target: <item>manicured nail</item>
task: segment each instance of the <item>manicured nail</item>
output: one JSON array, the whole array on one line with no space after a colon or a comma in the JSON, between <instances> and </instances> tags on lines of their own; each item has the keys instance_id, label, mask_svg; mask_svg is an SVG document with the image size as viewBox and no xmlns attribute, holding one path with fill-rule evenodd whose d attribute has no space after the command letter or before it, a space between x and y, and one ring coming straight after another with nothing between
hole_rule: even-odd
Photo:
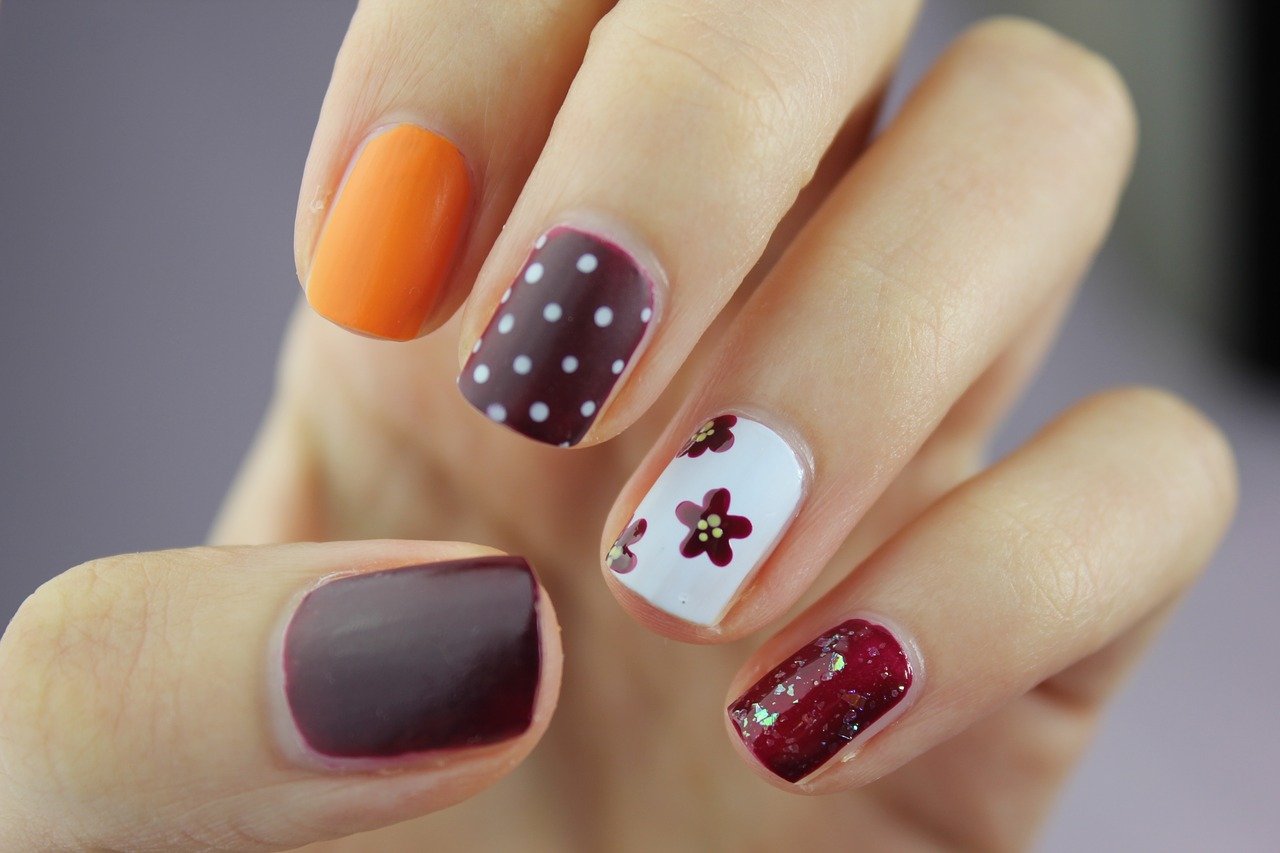
<instances>
[{"instance_id":1,"label":"manicured nail","mask_svg":"<svg viewBox=\"0 0 1280 853\"><path fill-rule=\"evenodd\" d=\"M462 153L445 138L417 126L400 124L367 139L344 182L317 243L306 284L306 295L312 307L322 316L353 331L380 338L404 340L416 337L435 307L444 288L465 227L471 195L470 180Z\"/></svg>"},{"instance_id":2,"label":"manicured nail","mask_svg":"<svg viewBox=\"0 0 1280 853\"><path fill-rule=\"evenodd\" d=\"M576 445L593 424L641 344L654 313L654 285L630 254L612 242L580 230L560 225L539 238L515 282L508 289L459 377L459 388L467 400L488 417L538 441L561 446Z\"/></svg>"},{"instance_id":3,"label":"manicured nail","mask_svg":"<svg viewBox=\"0 0 1280 853\"><path fill-rule=\"evenodd\" d=\"M798 510L806 482L806 468L787 440L761 423L739 415L724 414L703 423L653 485L604 559L621 583L659 609L688 622L707 627L718 623L756 570L769 555Z\"/></svg>"},{"instance_id":4,"label":"manicured nail","mask_svg":"<svg viewBox=\"0 0 1280 853\"><path fill-rule=\"evenodd\" d=\"M913 672L907 653L888 629L861 619L849 619L811 642L757 682L727 709L742 742L764 767L789 782L797 782L816 770L901 702L912 684Z\"/></svg>"},{"instance_id":5,"label":"manicured nail","mask_svg":"<svg viewBox=\"0 0 1280 853\"><path fill-rule=\"evenodd\" d=\"M339 578L316 588L304 598L286 629L284 643L285 696L294 721L306 745L321 755L338 758L389 758L426 751L496 743L524 733L531 723L540 673L537 583L527 563L518 557L498 556L425 564Z\"/></svg>"}]
</instances>

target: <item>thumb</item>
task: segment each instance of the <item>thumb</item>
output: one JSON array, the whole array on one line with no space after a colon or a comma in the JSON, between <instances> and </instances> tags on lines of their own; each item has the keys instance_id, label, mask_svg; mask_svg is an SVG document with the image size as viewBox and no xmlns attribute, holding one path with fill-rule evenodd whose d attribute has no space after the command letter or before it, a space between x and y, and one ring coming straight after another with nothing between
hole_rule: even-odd
<instances>
[{"instance_id":1,"label":"thumb","mask_svg":"<svg viewBox=\"0 0 1280 853\"><path fill-rule=\"evenodd\" d=\"M550 603L525 560L466 544L384 541L168 551L115 557L84 564L43 585L23 604L0 640L0 849L276 849L371 829L449 806L478 792L523 761L545 729L555 704L562 669L558 630Z\"/></svg>"}]
</instances>

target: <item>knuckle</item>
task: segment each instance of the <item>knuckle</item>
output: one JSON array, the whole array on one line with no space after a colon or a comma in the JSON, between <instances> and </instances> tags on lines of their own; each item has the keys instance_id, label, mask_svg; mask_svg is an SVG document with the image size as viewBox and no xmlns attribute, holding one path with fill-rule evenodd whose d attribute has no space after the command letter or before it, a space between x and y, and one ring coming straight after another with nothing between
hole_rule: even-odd
<instances>
[{"instance_id":1,"label":"knuckle","mask_svg":"<svg viewBox=\"0 0 1280 853\"><path fill-rule=\"evenodd\" d=\"M1017 612L1040 623L1046 632L1060 632L1063 627L1078 624L1088 613L1108 609L1113 590L1105 581L1107 571L1103 549L1082 533L1094 526L1086 519L1064 515L1062 507L1046 507L1038 509L1029 502L1013 503L986 500L973 505L997 539L1005 544L1005 562L1016 570L1001 573Z\"/></svg>"},{"instance_id":2,"label":"knuckle","mask_svg":"<svg viewBox=\"0 0 1280 853\"><path fill-rule=\"evenodd\" d=\"M629 66L648 69L647 75L671 100L710 108L720 121L730 124L728 131L758 136L762 131L782 125L793 111L797 82L794 65L781 54L761 50L750 37L740 34L737 27L725 25L717 13L698 13L678 4L656 3L637 14L622 8L604 18L592 34L592 46L602 54L623 57Z\"/></svg>"},{"instance_id":3,"label":"knuckle","mask_svg":"<svg viewBox=\"0 0 1280 853\"><path fill-rule=\"evenodd\" d=\"M884 373L884 393L910 394L916 399L905 407L912 412L926 411L939 387L947 387L966 343L956 331L965 327L964 316L970 303L966 283L958 278L945 288L926 284L899 272L917 265L903 254L917 251L907 245L893 250L865 250L853 256L853 274L866 288L868 299L866 309L872 319L873 334L867 337L867 345L893 367Z\"/></svg>"},{"instance_id":4,"label":"knuckle","mask_svg":"<svg viewBox=\"0 0 1280 853\"><path fill-rule=\"evenodd\" d=\"M1088 443L1093 462L1089 472L1089 491L1048 485L1046 480L1010 479L1000 488L962 494L971 524L983 539L1001 543L1001 564L1009 568L998 575L1015 610L1047 632L1065 631L1096 614L1118 612L1159 574L1171 589L1181 588L1200 571L1235 502L1235 475L1231 449L1219 429L1194 407L1168 392L1144 387L1113 390L1085 400L1070 417L1081 430L1072 439ZM1156 546L1142 531L1176 529L1181 546L1170 541Z\"/></svg>"},{"instance_id":5,"label":"knuckle","mask_svg":"<svg viewBox=\"0 0 1280 853\"><path fill-rule=\"evenodd\" d=\"M62 746L57 737L60 732L77 732L76 708L64 702L68 683L64 675L73 658L68 654L77 607L74 584L67 583L65 574L42 585L23 602L0 639L0 709L0 763L13 789L34 796L60 793L68 773L60 754Z\"/></svg>"},{"instance_id":6,"label":"knuckle","mask_svg":"<svg viewBox=\"0 0 1280 853\"><path fill-rule=\"evenodd\" d=\"M0 641L0 737L0 762L21 777L26 787L64 794L97 790L110 783L121 765L110 756L142 746L130 740L164 731L150 724L138 726L132 715L145 712L150 703L130 703L125 698L164 689L158 682L163 668L154 665L157 646L171 631L172 584L158 581L157 573L169 574L172 563L161 554L110 557L82 564L43 584L22 604Z\"/></svg>"},{"instance_id":7,"label":"knuckle","mask_svg":"<svg viewBox=\"0 0 1280 853\"><path fill-rule=\"evenodd\" d=\"M84 584L83 579L88 571L87 564L75 568L44 583L23 601L0 640L0 681L8 688L0 694L0 714L8 724L19 713L38 711L45 703L44 688L52 669L61 667L72 662L72 653L84 624L77 616L83 613L91 585ZM14 727L5 724L0 730L12 731Z\"/></svg>"},{"instance_id":8,"label":"knuckle","mask_svg":"<svg viewBox=\"0 0 1280 853\"><path fill-rule=\"evenodd\" d=\"M1094 543L1086 541L1073 526L1058 519L1039 516L1029 523L1027 529L1031 536L1025 546L1038 560L1038 569L1026 572L1023 592L1027 607L1039 612L1052 623L1061 626L1078 625L1090 612L1109 611L1112 586L1106 583L1108 568L1104 557Z\"/></svg>"},{"instance_id":9,"label":"knuckle","mask_svg":"<svg viewBox=\"0 0 1280 853\"><path fill-rule=\"evenodd\" d=\"M1109 407L1111 419L1121 419L1134 424L1134 429L1153 436L1145 445L1153 452L1160 447L1162 467L1166 458L1181 476L1190 476L1203 480L1191 493L1211 496L1215 506L1221 507L1225 516L1232 514L1238 501L1238 468L1230 442L1220 427L1196 407L1181 397L1166 390L1147 386L1133 386L1105 392L1091 400L1093 405Z\"/></svg>"},{"instance_id":10,"label":"knuckle","mask_svg":"<svg viewBox=\"0 0 1280 853\"><path fill-rule=\"evenodd\" d=\"M980 67L996 72L1006 85L1016 86L1025 101L1061 113L1063 125L1085 136L1092 134L1131 150L1136 141L1137 116L1129 90L1120 73L1107 59L1040 23L1015 17L1001 17L982 22L969 30L956 41L955 51Z\"/></svg>"}]
</instances>

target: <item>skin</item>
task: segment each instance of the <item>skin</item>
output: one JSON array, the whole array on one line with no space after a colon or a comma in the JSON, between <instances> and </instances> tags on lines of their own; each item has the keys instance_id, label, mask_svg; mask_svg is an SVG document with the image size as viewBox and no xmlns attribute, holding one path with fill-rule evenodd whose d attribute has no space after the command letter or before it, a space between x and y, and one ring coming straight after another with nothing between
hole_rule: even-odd
<instances>
[{"instance_id":1,"label":"skin","mask_svg":"<svg viewBox=\"0 0 1280 853\"><path fill-rule=\"evenodd\" d=\"M336 66L301 188L296 244L301 281L347 157L367 129L389 116L430 118L470 153L483 190L447 295L416 341L394 345L361 339L299 308L286 335L275 400L206 548L109 558L72 569L34 592L0 641L0 847L19 849L171 849L464 850L844 849L853 837L873 849L1023 849L1033 838L1111 693L1212 552L1235 507L1234 463L1220 432L1186 404L1153 389L1122 389L1080 402L1006 460L983 467L987 438L1031 378L1110 219L1131 158L1136 123L1121 81L1100 59L1031 23L996 20L965 35L945 54L892 127L861 156L877 95L915 12L908 3L786 3L750 22L725 3L620 3L612 12L588 3L486 5L363 2ZM543 682L531 731L500 746L427 757L389 772L332 773L283 750L275 642L298 596L327 575L494 551L526 555L545 584ZM534 236L560 212L598 210L645 241L670 284L668 321L580 450L543 448L486 422L458 397L453 376ZM607 595L590 571L665 462L709 408L751 404L785 417L812 450L816 481L800 519L719 630L709 632L661 618L637 600ZM865 610L888 618L916 645L925 670L902 717L796 787L779 783L725 735L724 706L782 656L847 615ZM631 144L605 150L601 127Z\"/></svg>"}]
</instances>

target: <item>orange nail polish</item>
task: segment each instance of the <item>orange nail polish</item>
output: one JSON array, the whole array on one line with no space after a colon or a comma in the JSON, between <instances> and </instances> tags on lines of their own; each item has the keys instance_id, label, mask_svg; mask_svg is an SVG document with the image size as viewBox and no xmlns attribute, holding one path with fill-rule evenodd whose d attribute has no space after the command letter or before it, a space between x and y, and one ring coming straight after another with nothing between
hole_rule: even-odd
<instances>
[{"instance_id":1,"label":"orange nail polish","mask_svg":"<svg viewBox=\"0 0 1280 853\"><path fill-rule=\"evenodd\" d=\"M404 340L415 338L440 298L465 226L471 192L469 175L461 152L447 139L417 126L401 124L375 135L365 143L348 175L319 238L306 285L307 298L313 309L328 319L355 332L381 338Z\"/></svg>"}]
</instances>

